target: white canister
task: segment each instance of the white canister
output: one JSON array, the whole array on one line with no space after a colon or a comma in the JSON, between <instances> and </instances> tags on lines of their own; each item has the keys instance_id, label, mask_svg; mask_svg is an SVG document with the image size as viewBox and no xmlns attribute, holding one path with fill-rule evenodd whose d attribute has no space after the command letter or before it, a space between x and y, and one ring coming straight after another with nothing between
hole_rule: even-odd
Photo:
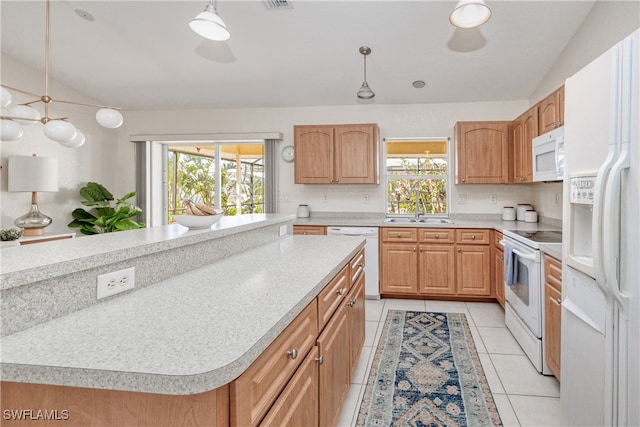
<instances>
[{"instance_id":1,"label":"white canister","mask_svg":"<svg viewBox=\"0 0 640 427\"><path fill-rule=\"evenodd\" d=\"M531 210L533 209L532 205L528 204L518 204L516 210L516 217L518 221L525 221L525 213L527 210Z\"/></svg>"},{"instance_id":2,"label":"white canister","mask_svg":"<svg viewBox=\"0 0 640 427\"><path fill-rule=\"evenodd\" d=\"M527 210L525 213L525 222L534 223L536 223L538 220L537 212L536 211L531 209L532 210Z\"/></svg>"},{"instance_id":3,"label":"white canister","mask_svg":"<svg viewBox=\"0 0 640 427\"><path fill-rule=\"evenodd\" d=\"M502 215L502 220L505 221L515 221L516 219L516 212L514 207L512 206L506 206L503 208Z\"/></svg>"},{"instance_id":4,"label":"white canister","mask_svg":"<svg viewBox=\"0 0 640 427\"><path fill-rule=\"evenodd\" d=\"M307 218L311 215L310 214L309 206L305 204L299 204L297 210L297 217L300 218Z\"/></svg>"}]
</instances>

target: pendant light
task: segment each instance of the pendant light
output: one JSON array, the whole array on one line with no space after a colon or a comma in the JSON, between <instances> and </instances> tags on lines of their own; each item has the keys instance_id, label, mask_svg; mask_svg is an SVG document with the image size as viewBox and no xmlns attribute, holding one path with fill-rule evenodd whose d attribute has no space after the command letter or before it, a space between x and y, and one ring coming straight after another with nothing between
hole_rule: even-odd
<instances>
[{"instance_id":1,"label":"pendant light","mask_svg":"<svg viewBox=\"0 0 640 427\"><path fill-rule=\"evenodd\" d=\"M366 57L371 53L371 49L367 46L363 46L359 48L359 52L363 55L364 59L364 79L363 83L361 87L357 93L357 97L361 99L371 99L375 97L375 93L371 90L366 80Z\"/></svg>"},{"instance_id":2,"label":"pendant light","mask_svg":"<svg viewBox=\"0 0 640 427\"><path fill-rule=\"evenodd\" d=\"M210 2L205 8L204 11L200 13L193 19L189 23L190 28L197 34L207 39L215 41L225 41L230 39L231 35L223 21L218 14L215 6L212 0Z\"/></svg>"},{"instance_id":3,"label":"pendant light","mask_svg":"<svg viewBox=\"0 0 640 427\"><path fill-rule=\"evenodd\" d=\"M489 7L485 4L483 0L460 0L455 8L450 15L449 20L455 26L461 28L474 28L483 24L489 20L492 13Z\"/></svg>"},{"instance_id":4,"label":"pendant light","mask_svg":"<svg viewBox=\"0 0 640 427\"><path fill-rule=\"evenodd\" d=\"M53 99L49 94L50 66L50 0L46 0L45 45L44 62L45 68L44 95L39 95L2 84L0 88L0 106L4 108L9 106L13 100L10 91L13 91L36 98L35 100L14 106L8 109L5 116L4 112L0 117L0 141L12 141L20 138L24 132L22 125L31 125L39 122L44 125L44 134L50 139L59 143L64 146L75 148L81 146L85 139L84 134L68 121L68 117L53 118L49 117L49 105L54 102L99 108L95 120L102 126L108 128L118 128L123 122L123 118L117 107ZM31 104L44 103L44 113L43 117Z\"/></svg>"}]
</instances>

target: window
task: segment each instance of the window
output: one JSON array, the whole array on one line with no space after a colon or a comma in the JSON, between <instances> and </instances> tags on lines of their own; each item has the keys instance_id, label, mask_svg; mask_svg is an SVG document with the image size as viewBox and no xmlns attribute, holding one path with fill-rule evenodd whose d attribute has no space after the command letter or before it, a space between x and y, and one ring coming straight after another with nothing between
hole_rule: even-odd
<instances>
[{"instance_id":1,"label":"window","mask_svg":"<svg viewBox=\"0 0 640 427\"><path fill-rule=\"evenodd\" d=\"M207 145L169 145L167 151L167 221L172 223L172 215L184 211L184 199L190 198L195 202L214 206L225 211L225 215L234 215L265 212L264 189L264 144L247 144L207 143Z\"/></svg>"},{"instance_id":2,"label":"window","mask_svg":"<svg viewBox=\"0 0 640 427\"><path fill-rule=\"evenodd\" d=\"M448 191L449 181L448 138L396 139L386 138L386 182L387 196L386 211L387 215L404 215L415 214L417 208L419 214L442 216L448 215Z\"/></svg>"}]
</instances>

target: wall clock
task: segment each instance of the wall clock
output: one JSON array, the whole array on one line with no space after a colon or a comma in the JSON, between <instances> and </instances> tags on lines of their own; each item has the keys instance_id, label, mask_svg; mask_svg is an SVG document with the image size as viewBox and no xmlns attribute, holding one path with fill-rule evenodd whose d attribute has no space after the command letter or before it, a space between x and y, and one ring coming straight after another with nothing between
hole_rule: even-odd
<instances>
[{"instance_id":1,"label":"wall clock","mask_svg":"<svg viewBox=\"0 0 640 427\"><path fill-rule=\"evenodd\" d=\"M290 145L288 145L282 148L281 155L282 159L287 162L292 162L294 159L294 146Z\"/></svg>"}]
</instances>

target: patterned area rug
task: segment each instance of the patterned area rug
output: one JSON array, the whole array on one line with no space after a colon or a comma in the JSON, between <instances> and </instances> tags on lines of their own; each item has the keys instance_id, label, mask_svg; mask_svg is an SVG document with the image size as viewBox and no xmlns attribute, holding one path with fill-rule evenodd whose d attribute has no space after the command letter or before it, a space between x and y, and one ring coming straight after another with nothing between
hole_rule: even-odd
<instances>
[{"instance_id":1,"label":"patterned area rug","mask_svg":"<svg viewBox=\"0 0 640 427\"><path fill-rule=\"evenodd\" d=\"M465 315L460 313L443 313L404 311L389 311L371 369L357 421L358 426L501 426L501 421L479 360Z\"/></svg>"}]
</instances>

